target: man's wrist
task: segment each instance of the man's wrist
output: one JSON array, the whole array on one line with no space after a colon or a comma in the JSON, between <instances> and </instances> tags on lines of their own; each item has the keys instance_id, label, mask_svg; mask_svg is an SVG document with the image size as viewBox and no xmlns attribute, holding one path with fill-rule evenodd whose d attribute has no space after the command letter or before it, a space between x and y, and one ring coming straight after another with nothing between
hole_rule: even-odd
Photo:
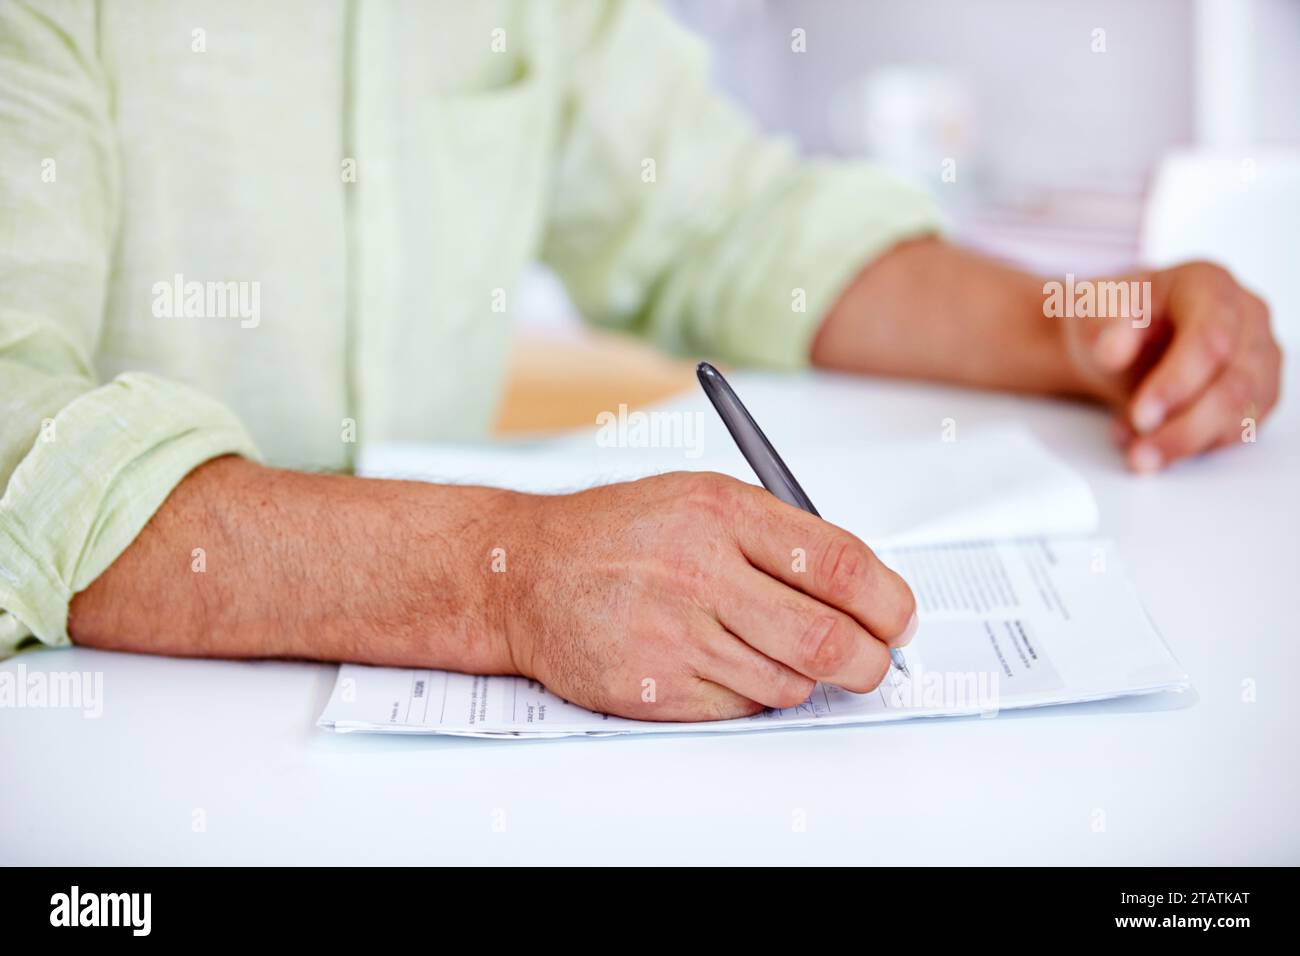
<instances>
[{"instance_id":1,"label":"man's wrist","mask_svg":"<svg viewBox=\"0 0 1300 956\"><path fill-rule=\"evenodd\" d=\"M545 499L537 496L493 489L475 489L485 497L477 504L485 517L468 536L467 553L471 566L467 571L467 580L473 587L478 631L471 638L475 656L481 659L479 672L529 675L532 591L528 583L541 558L536 537L537 509Z\"/></svg>"},{"instance_id":2,"label":"man's wrist","mask_svg":"<svg viewBox=\"0 0 1300 956\"><path fill-rule=\"evenodd\" d=\"M1020 350L1019 360L1009 367L1009 374L1017 376L1008 386L1019 390L1078 397L1094 397L1093 390L1071 359L1066 320L1049 315L1044 306L1043 281L1035 278L1025 285L1020 294L1020 305L1016 312L1020 321L1007 324L1013 340L1007 343L1008 348Z\"/></svg>"},{"instance_id":3,"label":"man's wrist","mask_svg":"<svg viewBox=\"0 0 1300 956\"><path fill-rule=\"evenodd\" d=\"M383 584L379 603L387 610L362 624L366 647L345 649L339 658L395 666L420 666L489 674L519 674L510 632L522 546L518 524L522 495L500 489L438 485L416 482L365 481L367 495L383 500L385 516L373 531L390 543L373 554L379 566L359 569L361 579L371 578Z\"/></svg>"},{"instance_id":4,"label":"man's wrist","mask_svg":"<svg viewBox=\"0 0 1300 956\"><path fill-rule=\"evenodd\" d=\"M1044 280L932 238L903 242L864 269L828 313L812 344L811 358L814 364L849 371L933 379L981 387L1056 394L1092 395L1071 360L1062 320L1048 316L1044 304Z\"/></svg>"}]
</instances>

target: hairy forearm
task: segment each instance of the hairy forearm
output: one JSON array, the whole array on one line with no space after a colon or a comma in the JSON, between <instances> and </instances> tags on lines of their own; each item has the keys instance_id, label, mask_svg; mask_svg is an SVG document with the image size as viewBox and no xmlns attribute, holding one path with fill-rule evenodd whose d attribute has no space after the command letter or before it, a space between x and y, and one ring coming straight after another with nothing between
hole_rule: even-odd
<instances>
[{"instance_id":1,"label":"hairy forearm","mask_svg":"<svg viewBox=\"0 0 1300 956\"><path fill-rule=\"evenodd\" d=\"M811 357L815 365L850 371L930 379L980 387L1084 396L1090 392L1069 363L1059 320L1043 316L1042 280L974 253L964 251L936 238L902 243L863 270L829 312L813 344Z\"/></svg>"},{"instance_id":2,"label":"hairy forearm","mask_svg":"<svg viewBox=\"0 0 1300 956\"><path fill-rule=\"evenodd\" d=\"M309 474L267 468L239 458L221 458L197 468L175 490L131 546L92 585L73 599L68 630L75 642L89 646L163 654L238 657L286 657L430 666L487 673L514 672L504 634L505 602L492 595L491 552L515 494L495 490Z\"/></svg>"}]
</instances>

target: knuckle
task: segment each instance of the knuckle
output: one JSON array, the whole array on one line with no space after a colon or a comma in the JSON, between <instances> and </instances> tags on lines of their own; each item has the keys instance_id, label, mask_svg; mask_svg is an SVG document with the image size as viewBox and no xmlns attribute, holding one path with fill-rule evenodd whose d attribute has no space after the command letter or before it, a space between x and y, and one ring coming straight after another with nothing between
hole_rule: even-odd
<instances>
[{"instance_id":1,"label":"knuckle","mask_svg":"<svg viewBox=\"0 0 1300 956\"><path fill-rule=\"evenodd\" d=\"M674 520L674 530L698 540L704 529L713 528L730 521L731 495L727 479L723 476L711 473L681 473L669 488L670 498L666 504L667 514Z\"/></svg>"},{"instance_id":2,"label":"knuckle","mask_svg":"<svg viewBox=\"0 0 1300 956\"><path fill-rule=\"evenodd\" d=\"M726 491L724 477L715 473L705 472L683 472L677 481L680 486L678 500L687 507L712 511L721 507L724 502Z\"/></svg>"},{"instance_id":3,"label":"knuckle","mask_svg":"<svg viewBox=\"0 0 1300 956\"><path fill-rule=\"evenodd\" d=\"M838 617L831 615L817 615L811 619L799 639L797 651L799 659L810 676L823 676L837 673L847 662L851 654L849 638Z\"/></svg>"},{"instance_id":4,"label":"knuckle","mask_svg":"<svg viewBox=\"0 0 1300 956\"><path fill-rule=\"evenodd\" d=\"M858 594L865 585L865 579L868 573L868 557L864 546L847 534L837 534L822 551L818 572L819 583L831 600L842 606Z\"/></svg>"},{"instance_id":5,"label":"knuckle","mask_svg":"<svg viewBox=\"0 0 1300 956\"><path fill-rule=\"evenodd\" d=\"M669 579L675 588L688 593L694 593L702 589L711 577L711 570L708 563L686 550L675 555L668 563Z\"/></svg>"},{"instance_id":6,"label":"knuckle","mask_svg":"<svg viewBox=\"0 0 1300 956\"><path fill-rule=\"evenodd\" d=\"M1197 345L1211 363L1221 362L1231 355L1237 336L1237 323L1230 312L1222 316L1206 322L1200 332Z\"/></svg>"},{"instance_id":7,"label":"knuckle","mask_svg":"<svg viewBox=\"0 0 1300 956\"><path fill-rule=\"evenodd\" d=\"M1202 260L1193 260L1185 264L1183 268L1187 274L1200 280L1218 286L1222 286L1229 282L1235 285L1235 280L1227 269L1215 262L1201 259Z\"/></svg>"}]
</instances>

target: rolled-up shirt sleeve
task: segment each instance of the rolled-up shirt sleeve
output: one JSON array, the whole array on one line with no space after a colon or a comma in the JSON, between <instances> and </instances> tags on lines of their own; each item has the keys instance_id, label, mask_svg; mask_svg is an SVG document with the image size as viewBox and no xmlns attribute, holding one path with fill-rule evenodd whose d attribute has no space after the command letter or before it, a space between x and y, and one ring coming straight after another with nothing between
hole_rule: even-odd
<instances>
[{"instance_id":1,"label":"rolled-up shirt sleeve","mask_svg":"<svg viewBox=\"0 0 1300 956\"><path fill-rule=\"evenodd\" d=\"M220 403L184 385L142 373L127 373L107 382L97 381L92 358L102 323L118 213L118 158L112 126L110 89L96 56L95 10L93 3L37 4L8 0L0 6L0 484L0 658L34 639L49 644L66 644L69 600L97 578L134 539L174 487L198 464L223 454L257 455L253 443L235 416Z\"/></svg>"},{"instance_id":2,"label":"rolled-up shirt sleeve","mask_svg":"<svg viewBox=\"0 0 1300 956\"><path fill-rule=\"evenodd\" d=\"M557 172L544 252L586 317L599 324L637 333L673 351L786 369L806 364L819 322L860 269L899 241L943 230L938 206L927 194L866 163L801 160L788 143L762 135L714 89L704 46L654 3L642 0L603 4L580 0L570 9L566 120L558 138Z\"/></svg>"}]
</instances>

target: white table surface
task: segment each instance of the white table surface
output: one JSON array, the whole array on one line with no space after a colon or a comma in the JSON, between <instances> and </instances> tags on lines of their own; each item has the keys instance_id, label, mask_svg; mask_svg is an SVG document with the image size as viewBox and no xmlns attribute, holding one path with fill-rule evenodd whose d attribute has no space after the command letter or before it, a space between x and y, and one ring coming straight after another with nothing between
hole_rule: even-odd
<instances>
[{"instance_id":1,"label":"white table surface","mask_svg":"<svg viewBox=\"0 0 1300 956\"><path fill-rule=\"evenodd\" d=\"M1298 595L1300 415L1286 402L1257 442L1147 479L1128 475L1107 440L1104 415L1080 406L922 385L813 376L782 381L739 375L734 381L774 440L796 427L806 441L842 432L857 440L934 434L949 416L962 428L1016 417L1087 476L1101 505L1102 532L1117 539L1150 614L1193 682L1195 694L964 719L722 736L511 741L336 735L314 727L334 680L333 666L277 662L243 663L152 658L79 649L28 653L0 667L104 673L104 713L93 720L74 710L0 708L0 862L52 864L247 863L1082 863L1300 863L1300 728ZM1247 680L1255 682L1255 702L1242 699Z\"/></svg>"}]
</instances>

